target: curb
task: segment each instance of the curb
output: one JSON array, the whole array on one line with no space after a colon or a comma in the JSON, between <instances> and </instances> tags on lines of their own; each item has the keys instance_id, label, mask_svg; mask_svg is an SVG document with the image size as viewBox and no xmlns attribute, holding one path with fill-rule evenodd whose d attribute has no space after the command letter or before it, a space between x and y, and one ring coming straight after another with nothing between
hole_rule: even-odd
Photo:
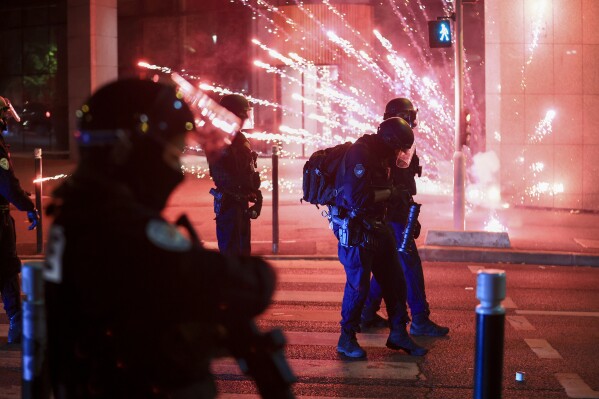
<instances>
[{"instance_id":1,"label":"curb","mask_svg":"<svg viewBox=\"0 0 599 399\"><path fill-rule=\"evenodd\" d=\"M546 251L538 251L461 247L423 246L418 249L420 257L424 261L439 262L461 262L484 263L500 263L567 266L580 266L599 267L599 255L566 252ZM268 260L300 260L323 261L335 261L339 259L334 255L296 255L259 255Z\"/></svg>"},{"instance_id":2,"label":"curb","mask_svg":"<svg viewBox=\"0 0 599 399\"><path fill-rule=\"evenodd\" d=\"M505 249L454 247L430 246L419 247L419 253L423 261L458 262L499 263L525 264L544 265L575 266L584 266L599 267L599 255L587 254L570 252L540 251Z\"/></svg>"}]
</instances>

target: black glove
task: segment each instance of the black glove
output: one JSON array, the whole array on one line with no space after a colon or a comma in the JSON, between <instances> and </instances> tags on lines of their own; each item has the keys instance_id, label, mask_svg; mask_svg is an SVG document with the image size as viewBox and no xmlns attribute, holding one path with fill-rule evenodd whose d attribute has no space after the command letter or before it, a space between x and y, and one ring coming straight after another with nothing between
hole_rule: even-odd
<instances>
[{"instance_id":1,"label":"black glove","mask_svg":"<svg viewBox=\"0 0 599 399\"><path fill-rule=\"evenodd\" d=\"M248 208L247 212L250 218L253 219L257 219L259 216L261 212L263 201L263 196L260 190L257 190L256 195L256 199L255 204Z\"/></svg>"},{"instance_id":2,"label":"black glove","mask_svg":"<svg viewBox=\"0 0 599 399\"><path fill-rule=\"evenodd\" d=\"M391 189L391 194L389 198L389 202L397 206L408 208L412 201L412 196L408 190L403 187L393 186Z\"/></svg>"},{"instance_id":3,"label":"black glove","mask_svg":"<svg viewBox=\"0 0 599 399\"><path fill-rule=\"evenodd\" d=\"M416 239L420 236L421 230L421 225L419 221L416 221L414 225L413 238Z\"/></svg>"},{"instance_id":4,"label":"black glove","mask_svg":"<svg viewBox=\"0 0 599 399\"><path fill-rule=\"evenodd\" d=\"M29 227L28 226L28 230L32 230L36 228L38 226L40 217L39 215L39 211L36 209L31 210L33 211L28 211L27 214L28 221L31 223Z\"/></svg>"}]
</instances>

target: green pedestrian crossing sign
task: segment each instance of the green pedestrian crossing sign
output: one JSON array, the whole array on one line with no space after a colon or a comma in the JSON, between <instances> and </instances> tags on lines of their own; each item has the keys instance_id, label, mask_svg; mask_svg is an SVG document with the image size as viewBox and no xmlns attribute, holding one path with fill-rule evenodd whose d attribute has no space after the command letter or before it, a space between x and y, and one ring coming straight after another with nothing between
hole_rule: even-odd
<instances>
[{"instance_id":1,"label":"green pedestrian crossing sign","mask_svg":"<svg viewBox=\"0 0 599 399\"><path fill-rule=\"evenodd\" d=\"M449 19L439 19L441 20L431 21L428 22L429 32L429 46L432 48L437 48L452 47L452 37L451 24Z\"/></svg>"}]
</instances>

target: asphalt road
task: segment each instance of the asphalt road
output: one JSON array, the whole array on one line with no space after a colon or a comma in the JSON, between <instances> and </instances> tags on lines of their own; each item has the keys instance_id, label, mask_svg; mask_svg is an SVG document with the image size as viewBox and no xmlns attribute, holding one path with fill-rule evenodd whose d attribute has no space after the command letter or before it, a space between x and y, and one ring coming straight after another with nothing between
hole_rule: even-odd
<instances>
[{"instance_id":1,"label":"asphalt road","mask_svg":"<svg viewBox=\"0 0 599 399\"><path fill-rule=\"evenodd\" d=\"M475 308L479 301L475 297L477 271L490 265L439 263L424 263L428 297L434 321L451 327L450 336L442 338L416 338L418 342L430 349L429 355L419 358L392 351L384 347L388 331L380 330L358 335L358 339L369 354L366 361L348 360L337 354L335 348L339 332L339 315L344 279L341 264L329 261L275 261L279 276L279 285L273 306L261 317L260 324L263 328L281 326L288 336L287 356L299 379L294 388L297 395L308 397L395 398L467 398L473 395L475 324ZM503 304L506 310L503 380L503 398L599 398L599 370L596 365L599 337L599 270L594 268L500 265L507 275L507 297ZM218 362L216 368L223 397L236 397L254 388L228 362ZM526 372L526 382L515 382L516 371Z\"/></svg>"},{"instance_id":2,"label":"asphalt road","mask_svg":"<svg viewBox=\"0 0 599 399\"><path fill-rule=\"evenodd\" d=\"M431 351L424 357L413 357L384 348L387 330L376 330L357 335L368 354L366 361L348 360L337 354L335 348L339 331L338 321L345 275L341 265L333 261L280 260L272 262L278 271L279 281L273 304L257 321L263 330L281 326L287 337L286 357L300 380L293 389L299 397L394 398L472 398L473 391L476 291L476 273L482 268L498 268L505 270L507 278L507 297L503 304L506 310L503 380L503 398L599 398L599 369L596 364L599 350L599 269L582 267L462 264L426 262L424 266L428 297L434 321L451 327L450 336L442 338L415 338ZM20 398L20 350L5 345L6 324L0 324L0 399ZM222 398L242 398L255 396L256 391L252 382L241 373L233 360L224 358L214 362L214 368ZM515 382L516 371L525 371L525 382Z\"/></svg>"}]
</instances>

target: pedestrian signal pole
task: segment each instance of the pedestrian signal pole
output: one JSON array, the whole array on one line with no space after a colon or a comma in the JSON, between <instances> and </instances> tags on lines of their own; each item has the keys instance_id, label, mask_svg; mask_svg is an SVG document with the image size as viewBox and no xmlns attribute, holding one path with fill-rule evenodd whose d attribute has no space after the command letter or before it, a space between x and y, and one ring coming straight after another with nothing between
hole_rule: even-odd
<instances>
[{"instance_id":1,"label":"pedestrian signal pole","mask_svg":"<svg viewBox=\"0 0 599 399\"><path fill-rule=\"evenodd\" d=\"M463 127L462 121L463 115L463 74L464 70L463 65L463 11L462 0L456 0L455 3L455 138L455 150L453 158L454 172L454 189L453 202L454 230L461 231L465 231L465 161L464 154L462 150L462 134L461 130Z\"/></svg>"}]
</instances>

